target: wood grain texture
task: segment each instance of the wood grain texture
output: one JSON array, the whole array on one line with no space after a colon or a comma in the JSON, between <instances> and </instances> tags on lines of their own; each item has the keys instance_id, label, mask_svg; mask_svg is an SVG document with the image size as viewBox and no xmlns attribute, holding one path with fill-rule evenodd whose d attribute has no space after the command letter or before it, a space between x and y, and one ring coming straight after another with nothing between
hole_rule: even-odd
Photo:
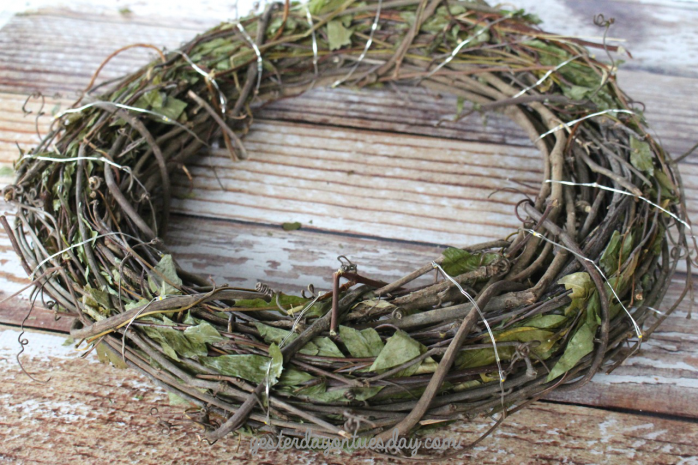
<instances>
[{"instance_id":1,"label":"wood grain texture","mask_svg":"<svg viewBox=\"0 0 698 465\"><path fill-rule=\"evenodd\" d=\"M462 246L475 241L502 238L518 226L512 207L519 197L501 193L488 197L498 187L517 187L533 195L541 179L538 154L520 130L502 116L473 116L457 124L450 121L456 109L456 100L420 90L379 89L359 92L317 89L303 96L263 106L245 143L253 159L235 164L221 154L203 154L186 166L194 176L193 185L181 171L174 177L179 196L168 244L184 267L209 273L218 282L252 286L257 280L296 294L309 283L327 290L339 254L349 255L367 275L384 280L395 279L438 256L442 245ZM0 166L8 166L17 156L17 145L27 149L38 141L34 118L39 109L39 99L28 101L29 116L20 110L27 95L37 90L47 97L38 131L45 134L54 107L66 108L87 84L96 66L114 49L137 41L172 47L224 18L220 4L199 9L173 2L169 17L146 13L149 4L134 5L132 14L119 15L112 6L87 6L75 0L73 8L52 8L13 18L0 32ZM165 448L147 408L136 412L124 385L149 386L134 374L83 361L46 358L37 369L48 375L49 363L58 363L52 388L24 384L15 371L16 336L11 337L11 354L0 354L0 363L7 364L0 375L0 400L0 434L9 446L0 445L0 457L16 461L53 459L51 445L64 444L61 458L88 461L122 452L124 459L149 457L155 463L195 456L194 462L246 460L250 457L233 453L234 443L202 449L190 430L176 429L185 440L180 451ZM564 23L567 34L599 35L601 31L591 25L591 13L609 13L617 19L610 36L625 35L636 60L624 66L618 77L623 89L647 105L646 117L657 136L674 156L694 145L698 113L695 3L661 0L649 2L634 0L563 2L525 0L520 3L538 12L551 28ZM487 463L554 462L598 463L603 462L696 463L691 438L696 436L695 423L643 417L569 405L539 404L511 419L492 441L475 451L473 458ZM550 396L554 401L698 418L698 324L685 318L690 306L685 302L636 355L609 375L599 374L584 390ZM6 237L0 233L0 299L19 290L27 282ZM112 60L100 77L106 80L135 69L153 57L151 53L133 49ZM694 155L681 164L691 218L698 217L698 164ZM54 321L52 311L36 308L27 323L31 327L66 331L69 319ZM0 322L19 325L29 307L26 299L0 304ZM180 415L181 407L167 408L158 390L138 387L153 394L152 403L172 415ZM86 402L88 416L76 422L63 407ZM43 408L16 410L40 395L49 395ZM124 437L123 441L100 451L96 441L100 437ZM279 227L285 221L301 221L302 230L287 233ZM295 454L271 454L258 460L295 460ZM665 306L678 296L681 276L677 276ZM27 430L16 430L21 415L32 421ZM644 30L634 30L638 20L654 15ZM6 168L0 172L0 185L12 181ZM100 432L85 436L84 424ZM465 434L470 426L462 424L454 434ZM225 189L221 188L210 167L214 167ZM301 454L299 462L319 458ZM37 446L21 451L29 442Z\"/></svg>"},{"instance_id":2,"label":"wood grain texture","mask_svg":"<svg viewBox=\"0 0 698 465\"><path fill-rule=\"evenodd\" d=\"M93 354L86 361L77 357L71 347L62 347L63 337L32 332L26 354L22 359L26 369L42 380L51 375L49 385L33 382L19 371L14 360L16 331L0 327L0 412L0 461L55 464L58 452L62 463L99 463L107 459L116 463L136 462L145 464L176 463L276 463L301 464L317 462L362 464L395 462L361 451L337 456L305 451L251 453L249 439L226 438L211 446L197 441L198 428L182 415L183 406L170 406L167 395L146 378L131 370L123 370L97 363ZM499 430L473 450L450 462L470 461L474 463L651 463L656 464L697 463L698 448L694 440L698 432L698 423L634 415L568 405L538 403L507 419ZM490 426L490 419L478 419L468 423L459 423L429 435L433 438L470 440Z\"/></svg>"}]
</instances>

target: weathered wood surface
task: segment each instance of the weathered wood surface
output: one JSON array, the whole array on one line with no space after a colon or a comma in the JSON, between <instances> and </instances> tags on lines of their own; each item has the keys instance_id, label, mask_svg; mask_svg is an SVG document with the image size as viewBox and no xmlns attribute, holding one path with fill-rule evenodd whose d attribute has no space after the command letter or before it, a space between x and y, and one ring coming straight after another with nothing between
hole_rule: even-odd
<instances>
[{"instance_id":1,"label":"weathered wood surface","mask_svg":"<svg viewBox=\"0 0 698 465\"><path fill-rule=\"evenodd\" d=\"M29 334L33 350L21 357L25 368L41 380L51 377L50 383L46 385L30 381L19 369L15 361L17 331L0 327L0 412L0 460L30 463L60 463L102 463L107 459L116 463L280 463L359 463L392 462L361 451L338 456L307 452L265 452L253 456L247 439L228 438L210 446L197 442L198 428L183 417L183 406L170 406L165 392L130 370L120 370L97 362L93 353L85 360L78 358L70 347L62 347L63 337L41 333ZM539 403L511 416L491 438L462 458L475 463L648 463L656 464L696 463L698 452L695 438L698 433L698 424L677 420L643 416L561 404ZM434 433L432 437L470 440L489 426L491 420L479 419L470 423L460 423Z\"/></svg>"},{"instance_id":2,"label":"weathered wood surface","mask_svg":"<svg viewBox=\"0 0 698 465\"><path fill-rule=\"evenodd\" d=\"M303 96L265 106L245 142L253 159L235 165L222 155L203 156L187 167L195 175L192 186L182 173L175 179L183 198L175 202L177 215L167 241L184 267L209 273L218 281L251 285L259 280L295 293L311 282L318 288L328 288L338 254L348 255L368 274L383 279L396 278L439 255L439 245L459 245L506 236L518 225L512 210L517 199L506 193L490 194L499 187L517 187L533 194L542 177L537 154L518 127L494 114L484 123L478 115L456 124L449 121L456 109L455 100L415 90L362 92L317 90ZM35 113L25 116L20 107L29 93L39 91L46 96L45 117L39 119L39 132L44 134L56 103L66 108L87 84L96 66L115 48L139 41L172 47L230 14L215 4L193 9L175 2L166 9L170 16L143 14L155 8L146 4L132 7L134 13L120 16L114 6L87 6L75 0L73 9L51 8L13 18L0 32L0 164L6 166L17 157L16 143L27 149L37 142L34 117L40 106L33 98L26 107ZM698 113L696 39L697 4L664 0L647 3L638 1L538 2L519 2L539 13L552 29L563 24L566 33L599 37L602 31L590 24L592 13L609 13L617 18L611 37L625 36L635 59L620 72L620 84L632 97L647 104L646 116L659 139L676 156L695 144ZM609 375L599 375L584 390L552 396L556 401L698 418L698 324L685 318L690 307L686 303L670 318L636 356ZM589 448L564 436L534 460L544 461L567 456L573 461L595 462L615 448L626 450L613 457L620 461L679 462L679 455L630 457L633 441L608 437L609 429L589 431L588 441L599 440L600 449ZM508 427L520 432L530 427L536 432L535 417L543 415L558 429L561 414L584 418L588 425L609 414L600 410L547 404L532 413L521 413ZM27 282L6 237L0 234L0 299L17 291ZM104 70L100 78L113 78L144 64L151 54L134 49L117 57ZM681 164L691 218L697 218L698 174L694 155ZM540 444L544 435L519 436L511 442L500 433L496 443L485 443L488 452L477 450L478 458L495 459L494 450L515 451L524 443ZM26 299L0 304L0 322L19 325L29 307ZM56 322L49 311L36 308L27 326L65 331L70 323L65 319ZM685 454L679 436L662 436L667 452ZM623 431L615 426L648 424L643 418L620 414L612 432ZM86 364L70 367L95 377L104 367ZM285 221L300 221L304 226L301 231L285 232L278 226ZM118 371L100 383L117 387L120 377L137 375ZM655 439L635 447L641 451L660 451ZM671 303L680 292L680 275L666 300ZM637 22L652 15L656 18L638 34ZM0 183L12 182L6 169L0 172ZM693 424L675 420L689 435ZM210 168L213 164L225 190L221 189ZM70 390L71 386L56 382L56 391ZM153 432L152 443L163 442ZM661 426L671 432L680 426Z\"/></svg>"}]
</instances>

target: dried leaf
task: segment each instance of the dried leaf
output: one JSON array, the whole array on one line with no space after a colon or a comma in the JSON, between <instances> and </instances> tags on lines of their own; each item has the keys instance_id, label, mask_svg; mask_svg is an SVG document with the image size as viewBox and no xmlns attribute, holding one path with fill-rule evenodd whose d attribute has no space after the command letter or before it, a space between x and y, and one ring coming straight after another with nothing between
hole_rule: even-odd
<instances>
[{"instance_id":1,"label":"dried leaf","mask_svg":"<svg viewBox=\"0 0 698 465\"><path fill-rule=\"evenodd\" d=\"M654 176L653 154L650 145L646 142L641 141L634 137L630 137L630 144L631 149L630 156L630 162L634 167L650 176Z\"/></svg>"},{"instance_id":2,"label":"dried leaf","mask_svg":"<svg viewBox=\"0 0 698 465\"><path fill-rule=\"evenodd\" d=\"M280 377L278 385L289 386L297 386L311 381L317 378L304 371L291 367L285 369Z\"/></svg>"},{"instance_id":3,"label":"dried leaf","mask_svg":"<svg viewBox=\"0 0 698 465\"><path fill-rule=\"evenodd\" d=\"M153 327L145 326L141 329L153 340L160 343L164 351L173 359L179 361L179 356L188 357L205 356L209 353L206 344L196 340L191 340L186 336L184 331L166 327ZM175 326L174 322L165 316L162 316L162 320L150 317L142 318L141 321L146 321L169 326ZM201 336L195 331L195 339L197 339Z\"/></svg>"},{"instance_id":4,"label":"dried leaf","mask_svg":"<svg viewBox=\"0 0 698 465\"><path fill-rule=\"evenodd\" d=\"M87 284L84 288L86 294L84 294L82 300L84 304L94 308L98 310L101 314L107 315L111 306L108 292L94 288Z\"/></svg>"},{"instance_id":5,"label":"dried leaf","mask_svg":"<svg viewBox=\"0 0 698 465\"><path fill-rule=\"evenodd\" d=\"M187 103L165 94L157 90L153 90L144 94L135 102L134 106L138 108L149 109L154 112L176 121L182 114L187 105Z\"/></svg>"},{"instance_id":6,"label":"dried leaf","mask_svg":"<svg viewBox=\"0 0 698 465\"><path fill-rule=\"evenodd\" d=\"M336 50L346 45L351 45L351 37L354 32L343 25L341 20L328 21L327 28L327 34L330 50Z\"/></svg>"},{"instance_id":7,"label":"dried leaf","mask_svg":"<svg viewBox=\"0 0 698 465\"><path fill-rule=\"evenodd\" d=\"M560 325L568 319L568 317L564 315L549 314L551 315L538 315L524 322L522 326L532 327L541 329L545 329L554 328Z\"/></svg>"},{"instance_id":8,"label":"dried leaf","mask_svg":"<svg viewBox=\"0 0 698 465\"><path fill-rule=\"evenodd\" d=\"M374 372L381 373L410 361L426 352L427 348L417 341L413 339L404 331L398 330L394 335L390 337L372 365L368 370ZM418 370L420 364L415 364L406 368L395 375L397 377L410 376Z\"/></svg>"},{"instance_id":9,"label":"dried leaf","mask_svg":"<svg viewBox=\"0 0 698 465\"><path fill-rule=\"evenodd\" d=\"M190 341L194 343L206 343L211 344L225 340L226 340L211 324L205 321L201 321L198 325L189 327L184 332L184 336Z\"/></svg>"},{"instance_id":10,"label":"dried leaf","mask_svg":"<svg viewBox=\"0 0 698 465\"><path fill-rule=\"evenodd\" d=\"M272 359L260 355L252 354L235 354L233 355L225 355L214 357L199 357L202 364L217 371L223 375L241 378L251 382L259 384L265 382L268 367L270 363L274 363Z\"/></svg>"},{"instance_id":11,"label":"dried leaf","mask_svg":"<svg viewBox=\"0 0 698 465\"><path fill-rule=\"evenodd\" d=\"M361 358L377 357L380 353L384 346L383 342L375 329L369 328L359 331L353 328L344 326L339 326L340 338L347 348L352 357Z\"/></svg>"},{"instance_id":12,"label":"dried leaf","mask_svg":"<svg viewBox=\"0 0 698 465\"><path fill-rule=\"evenodd\" d=\"M160 276L154 273L150 273L148 277L148 281L150 289L154 294L162 296L182 294L178 287L182 286L182 280L178 277L172 255L166 254L161 259L154 269L165 277L167 281Z\"/></svg>"},{"instance_id":13,"label":"dried leaf","mask_svg":"<svg viewBox=\"0 0 698 465\"><path fill-rule=\"evenodd\" d=\"M191 407L192 405L191 403L182 397L172 392L168 392L169 405L172 406L178 406Z\"/></svg>"},{"instance_id":14,"label":"dried leaf","mask_svg":"<svg viewBox=\"0 0 698 465\"><path fill-rule=\"evenodd\" d=\"M96 348L97 355L100 362L108 365L110 362L115 367L119 369L123 369L128 368L126 363L121 356L110 347L103 343L99 343Z\"/></svg>"},{"instance_id":15,"label":"dried leaf","mask_svg":"<svg viewBox=\"0 0 698 465\"><path fill-rule=\"evenodd\" d=\"M396 307L388 301L376 299L367 300L357 303L352 309L351 314L352 318L363 318L372 316L375 314L379 313L383 314L392 312Z\"/></svg>"},{"instance_id":16,"label":"dried leaf","mask_svg":"<svg viewBox=\"0 0 698 465\"><path fill-rule=\"evenodd\" d=\"M344 355L339 349L333 341L326 337L317 337L305 345L299 352L303 354L308 355L331 357L344 357ZM290 343L299 336L286 330L269 326L258 322L254 324L266 343L273 343L280 344L285 340L284 346Z\"/></svg>"},{"instance_id":17,"label":"dried leaf","mask_svg":"<svg viewBox=\"0 0 698 465\"><path fill-rule=\"evenodd\" d=\"M305 299L298 296L287 295L282 293L278 293L269 301L260 298L256 299L240 299L236 300L234 306L242 308L253 308L276 307L277 297L279 305L285 309L289 310L298 306L303 306L308 303L309 299Z\"/></svg>"},{"instance_id":18,"label":"dried leaf","mask_svg":"<svg viewBox=\"0 0 698 465\"><path fill-rule=\"evenodd\" d=\"M513 341L524 342L539 341L540 344L532 348L532 351L541 358L545 359L549 357L553 346L555 342L553 338L556 333L533 327L518 327L494 335L497 342L508 342ZM474 368L482 366L491 365L496 362L495 353L493 348L468 350L460 352L455 361L456 366L461 369L466 368ZM514 347L508 346L499 346L497 351L501 360L507 360L511 359L515 351Z\"/></svg>"},{"instance_id":19,"label":"dried leaf","mask_svg":"<svg viewBox=\"0 0 698 465\"><path fill-rule=\"evenodd\" d=\"M340 7L346 0L312 0L308 3L308 7L311 14L316 15L323 15Z\"/></svg>"},{"instance_id":20,"label":"dried leaf","mask_svg":"<svg viewBox=\"0 0 698 465\"><path fill-rule=\"evenodd\" d=\"M585 299L589 297L595 288L594 284L587 272L578 272L562 277L558 282L558 284L564 285L567 290L572 290L571 299Z\"/></svg>"},{"instance_id":21,"label":"dried leaf","mask_svg":"<svg viewBox=\"0 0 698 465\"><path fill-rule=\"evenodd\" d=\"M488 265L502 257L498 254L492 253L478 254L474 254L462 249L448 247L443 253L444 259L441 265L445 272L451 276L457 276L467 272L473 271L482 266Z\"/></svg>"},{"instance_id":22,"label":"dried leaf","mask_svg":"<svg viewBox=\"0 0 698 465\"><path fill-rule=\"evenodd\" d=\"M270 387L276 384L282 373L283 369L283 356L279 347L275 344L271 344L269 348L269 354L271 358L269 365L267 369L268 381Z\"/></svg>"},{"instance_id":23,"label":"dried leaf","mask_svg":"<svg viewBox=\"0 0 698 465\"><path fill-rule=\"evenodd\" d=\"M373 387L349 388L342 388L330 390L315 396L314 399L324 403L337 402L364 401L374 396L383 389L384 386L377 386Z\"/></svg>"},{"instance_id":24,"label":"dried leaf","mask_svg":"<svg viewBox=\"0 0 698 465\"><path fill-rule=\"evenodd\" d=\"M568 343L564 353L553 368L547 378L547 382L555 379L572 368L585 356L593 351L594 345L594 340L597 324L587 322L579 328Z\"/></svg>"},{"instance_id":25,"label":"dried leaf","mask_svg":"<svg viewBox=\"0 0 698 465\"><path fill-rule=\"evenodd\" d=\"M621 237L618 231L614 231L610 240L600 259L600 266L606 275L612 275L618 268L618 255L620 251L621 241Z\"/></svg>"},{"instance_id":26,"label":"dried leaf","mask_svg":"<svg viewBox=\"0 0 698 465\"><path fill-rule=\"evenodd\" d=\"M145 299L141 299L137 301L132 301L126 304L124 307L125 310L131 310L134 308L140 307L148 304L150 302L149 301Z\"/></svg>"},{"instance_id":27,"label":"dried leaf","mask_svg":"<svg viewBox=\"0 0 698 465\"><path fill-rule=\"evenodd\" d=\"M318 351L315 355L327 357L331 357L344 358L344 354L343 354L332 340L327 337L315 337L312 342L318 349Z\"/></svg>"}]
</instances>

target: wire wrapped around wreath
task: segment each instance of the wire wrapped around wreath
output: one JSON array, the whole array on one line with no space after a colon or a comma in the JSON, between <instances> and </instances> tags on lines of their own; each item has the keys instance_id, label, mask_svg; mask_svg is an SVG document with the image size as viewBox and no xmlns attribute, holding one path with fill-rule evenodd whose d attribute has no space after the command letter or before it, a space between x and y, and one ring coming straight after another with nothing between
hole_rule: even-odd
<instances>
[{"instance_id":1,"label":"wire wrapped around wreath","mask_svg":"<svg viewBox=\"0 0 698 465\"><path fill-rule=\"evenodd\" d=\"M612 48L547 34L524 12L493 9L482 2L312 0L308 6L271 5L260 15L217 26L126 77L93 88L69 110L59 115L46 139L17 162L18 180L5 191L5 199L18 206L15 226L5 225L27 273L57 303L56 310L78 317L71 335L92 345L100 343L163 386L201 408L198 418L210 442L237 430L303 436L307 430L330 437L407 435L422 426L500 412L500 419L554 389L574 389L586 383L605 365L630 354L620 346L629 339L636 349L663 320L647 310L660 304L680 259L691 269L683 193L679 173L667 154L647 132L641 113L617 86L614 65L595 60L585 47ZM521 229L507 239L444 252L441 257L393 283L377 282L346 261L335 275L335 290L327 294L291 296L261 286L256 290L219 286L179 267L162 240L168 228L172 173L218 138L236 160L248 157L240 140L252 121L251 103L296 95L319 85L367 87L384 83L419 86L473 103L471 111L498 111L510 117L525 131L542 154L544 180L535 199L522 201L516 209L525 213ZM435 269L443 279L423 288L410 287L413 280Z\"/></svg>"}]
</instances>

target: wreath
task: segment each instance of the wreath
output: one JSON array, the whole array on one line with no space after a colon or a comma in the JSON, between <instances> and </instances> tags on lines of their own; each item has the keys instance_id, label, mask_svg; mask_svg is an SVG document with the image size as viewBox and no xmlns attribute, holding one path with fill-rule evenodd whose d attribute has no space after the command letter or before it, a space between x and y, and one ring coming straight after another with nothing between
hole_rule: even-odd
<instances>
[{"instance_id":1,"label":"wreath","mask_svg":"<svg viewBox=\"0 0 698 465\"><path fill-rule=\"evenodd\" d=\"M308 5L272 4L261 14L216 26L174 51L158 51L158 58L133 74L94 86L95 79L74 106L58 115L46 138L16 162L17 179L3 194L17 209L15 225L2 220L25 269L38 289L49 296L56 312L76 317L71 336L140 371L195 406L186 413L204 428L203 437L212 443L232 432L275 433L303 437L307 431L330 438L406 436L426 427L486 415L497 419L488 435L506 416L554 390L573 390L636 351L678 303L658 317L649 308L660 305L678 263L685 259L690 275L689 230L680 175L670 157L648 133L640 106L618 88L611 46L545 33L527 13L493 8L482 2L448 2L444 0L312 0ZM418 86L459 98L458 120L474 112L498 111L518 123L542 154L544 180L535 199L524 196L515 209L522 226L504 239L445 251L440 257L392 283L376 281L343 256L331 291L286 295L260 283L255 290L221 285L181 268L166 247L173 172L218 140L236 161L249 158L242 141L253 120L252 105L297 95L315 87L374 87L387 85ZM439 280L418 288L412 281L433 271ZM611 63L596 60L586 47L596 47ZM607 29L611 22L597 16L596 24Z\"/></svg>"}]
</instances>

